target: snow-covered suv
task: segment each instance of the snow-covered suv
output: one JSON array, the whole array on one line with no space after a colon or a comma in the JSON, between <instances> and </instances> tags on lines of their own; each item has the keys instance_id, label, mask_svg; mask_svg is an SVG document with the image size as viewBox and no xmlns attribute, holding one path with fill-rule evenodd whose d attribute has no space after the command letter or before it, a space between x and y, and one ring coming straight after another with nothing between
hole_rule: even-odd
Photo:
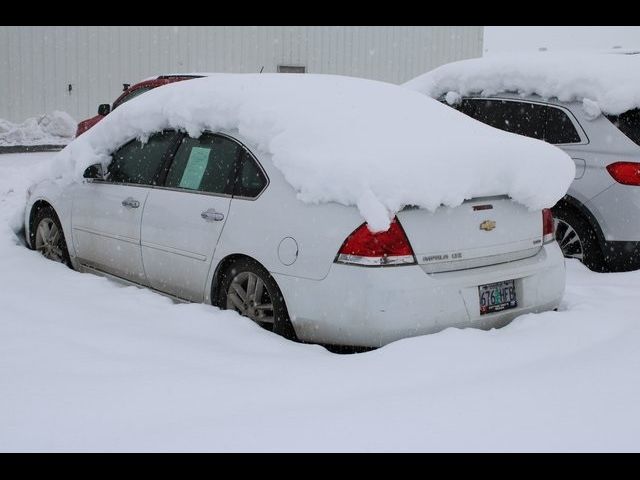
<instances>
[{"instance_id":1,"label":"snow-covered suv","mask_svg":"<svg viewBox=\"0 0 640 480\"><path fill-rule=\"evenodd\" d=\"M502 55L453 63L436 69L409 82L405 86L437 98L473 118L498 129L546 141L562 149L574 160L576 167L575 179L566 195L553 209L556 225L556 236L565 256L579 259L591 269L599 271L640 269L640 109L640 55L590 54L558 54L549 52L530 55Z\"/></svg>"}]
</instances>

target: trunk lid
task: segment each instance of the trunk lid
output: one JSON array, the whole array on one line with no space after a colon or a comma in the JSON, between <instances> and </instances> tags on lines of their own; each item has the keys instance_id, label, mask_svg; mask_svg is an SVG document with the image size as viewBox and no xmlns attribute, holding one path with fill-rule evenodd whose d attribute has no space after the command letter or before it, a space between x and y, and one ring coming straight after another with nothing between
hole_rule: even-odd
<instances>
[{"instance_id":1,"label":"trunk lid","mask_svg":"<svg viewBox=\"0 0 640 480\"><path fill-rule=\"evenodd\" d=\"M398 213L397 216L413 248L417 261L427 273L433 273L467 269L491 265L527 258L537 254L542 246L543 230L541 211L532 211L504 196L471 199L456 208L441 207L433 213L417 208L407 208Z\"/></svg>"}]
</instances>

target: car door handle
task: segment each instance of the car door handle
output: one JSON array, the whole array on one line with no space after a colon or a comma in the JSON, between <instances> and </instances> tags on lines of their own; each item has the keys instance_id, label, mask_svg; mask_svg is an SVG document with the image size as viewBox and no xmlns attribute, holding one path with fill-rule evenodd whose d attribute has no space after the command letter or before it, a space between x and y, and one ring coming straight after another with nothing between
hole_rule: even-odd
<instances>
[{"instance_id":1,"label":"car door handle","mask_svg":"<svg viewBox=\"0 0 640 480\"><path fill-rule=\"evenodd\" d=\"M202 212L201 215L202 218L207 221L222 221L224 218L224 214L216 211L216 210L212 208Z\"/></svg>"},{"instance_id":2,"label":"car door handle","mask_svg":"<svg viewBox=\"0 0 640 480\"><path fill-rule=\"evenodd\" d=\"M128 208L139 208L140 204L140 202L132 197L129 197L122 201L122 205Z\"/></svg>"}]
</instances>

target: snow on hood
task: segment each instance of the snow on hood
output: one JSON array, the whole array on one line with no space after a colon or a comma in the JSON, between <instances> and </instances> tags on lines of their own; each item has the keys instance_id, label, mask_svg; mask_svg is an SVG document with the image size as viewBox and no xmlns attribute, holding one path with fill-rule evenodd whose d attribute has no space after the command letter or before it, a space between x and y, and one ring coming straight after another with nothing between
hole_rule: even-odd
<instances>
[{"instance_id":1,"label":"snow on hood","mask_svg":"<svg viewBox=\"0 0 640 480\"><path fill-rule=\"evenodd\" d=\"M404 86L438 99L452 91L460 95L478 94L485 96L508 92L513 92L525 95L535 94L545 98L557 98L561 101L582 101L587 114L592 117L602 112L615 115L640 107L640 55L612 53L558 52L540 52L494 55L447 64L409 81Z\"/></svg>"},{"instance_id":2,"label":"snow on hood","mask_svg":"<svg viewBox=\"0 0 640 480\"><path fill-rule=\"evenodd\" d=\"M238 131L253 150L269 156L302 201L310 203L333 202L356 206L373 231L386 230L394 214L406 205L415 205L433 211L441 205L456 206L469 198L505 194L533 209L549 208L564 195L574 176L574 163L562 151L543 142L503 132L470 119L464 115L425 96L392 84L343 76L284 74L218 74L159 87L122 105L59 153L55 163L65 177L80 178L86 166L100 162L106 166L111 159L107 154L133 137L144 138L153 132L168 128L179 128L196 137L204 130Z\"/></svg>"}]
</instances>

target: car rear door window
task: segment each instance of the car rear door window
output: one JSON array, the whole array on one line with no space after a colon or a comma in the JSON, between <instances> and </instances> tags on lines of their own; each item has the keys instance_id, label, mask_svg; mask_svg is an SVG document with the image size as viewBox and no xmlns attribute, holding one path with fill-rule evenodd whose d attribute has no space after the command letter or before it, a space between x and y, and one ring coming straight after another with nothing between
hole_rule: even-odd
<instances>
[{"instance_id":1,"label":"car rear door window","mask_svg":"<svg viewBox=\"0 0 640 480\"><path fill-rule=\"evenodd\" d=\"M129 142L112 154L112 160L107 170L106 180L113 183L121 183L147 185L154 185L159 171L164 159L176 137L176 132L167 131L154 134L145 142L136 139Z\"/></svg>"},{"instance_id":2,"label":"car rear door window","mask_svg":"<svg viewBox=\"0 0 640 480\"><path fill-rule=\"evenodd\" d=\"M175 188L219 194L232 194L235 166L242 148L239 144L224 136L205 133L198 138L184 137L176 153L167 175L165 183L166 187Z\"/></svg>"},{"instance_id":3,"label":"car rear door window","mask_svg":"<svg viewBox=\"0 0 640 480\"><path fill-rule=\"evenodd\" d=\"M530 103L501 100L485 100L467 99L463 100L459 108L462 112L477 120L496 128L509 132L543 140L544 135L544 107Z\"/></svg>"},{"instance_id":4,"label":"car rear door window","mask_svg":"<svg viewBox=\"0 0 640 480\"><path fill-rule=\"evenodd\" d=\"M640 145L640 109L632 109L620 115L607 115L607 117L621 132L631 140L638 145Z\"/></svg>"},{"instance_id":5,"label":"car rear door window","mask_svg":"<svg viewBox=\"0 0 640 480\"><path fill-rule=\"evenodd\" d=\"M573 123L567 114L558 108L533 103L508 100L478 99L463 99L458 109L473 118L496 128L513 133L545 141L554 144L580 143L581 139Z\"/></svg>"}]
</instances>

